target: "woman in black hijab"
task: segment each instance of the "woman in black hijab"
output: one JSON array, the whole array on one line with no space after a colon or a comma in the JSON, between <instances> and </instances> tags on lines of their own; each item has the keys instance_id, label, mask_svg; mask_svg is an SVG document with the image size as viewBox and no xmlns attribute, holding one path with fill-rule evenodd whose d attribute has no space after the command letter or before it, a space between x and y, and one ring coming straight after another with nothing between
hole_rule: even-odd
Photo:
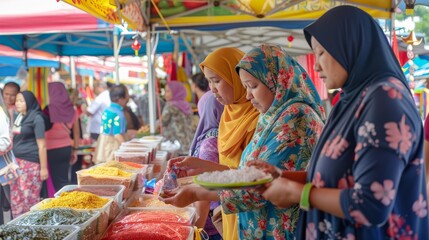
<instances>
[{"instance_id":1,"label":"woman in black hijab","mask_svg":"<svg viewBox=\"0 0 429 240\"><path fill-rule=\"evenodd\" d=\"M330 10L314 23L304 29L305 36L316 57L315 69L328 87L342 89L341 98L332 111L310 160L306 185L287 178L287 173L282 174L285 178L279 178L273 181L263 193L264 197L280 207L287 207L298 202L304 210L300 217L300 226L296 233L296 239L429 239L428 205L427 201L425 171L423 159L423 138L422 123L408 85L384 33L375 21L366 12L351 6L341 6ZM252 163L265 168L274 168L258 163Z\"/></svg>"},{"instance_id":2,"label":"woman in black hijab","mask_svg":"<svg viewBox=\"0 0 429 240\"><path fill-rule=\"evenodd\" d=\"M15 218L24 213L29 211L31 207L40 201L40 193L42 182L48 178L47 161L47 154L45 140L45 122L42 114L40 110L40 106L32 92L28 91L24 91L17 94L15 105L16 109L19 113L14 123L13 130L13 151L22 172L21 176L11 184L11 206L13 217Z\"/></svg>"}]
</instances>

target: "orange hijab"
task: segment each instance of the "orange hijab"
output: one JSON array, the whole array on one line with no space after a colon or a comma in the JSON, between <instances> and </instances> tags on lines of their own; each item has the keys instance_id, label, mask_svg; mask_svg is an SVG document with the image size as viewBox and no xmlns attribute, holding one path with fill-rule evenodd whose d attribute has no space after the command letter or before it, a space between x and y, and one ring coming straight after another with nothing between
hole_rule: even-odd
<instances>
[{"instance_id":1,"label":"orange hijab","mask_svg":"<svg viewBox=\"0 0 429 240\"><path fill-rule=\"evenodd\" d=\"M237 168L240 162L241 156L244 149L250 141L254 133L259 115L259 113L253 106L250 101L246 99L246 90L242 85L239 76L234 68L245 54L237 48L220 48L209 54L204 61L200 64L200 68L204 71L205 66L217 74L233 88L234 99L233 103L225 106L222 116L220 120L218 142L219 160L221 164L234 168Z\"/></svg>"}]
</instances>

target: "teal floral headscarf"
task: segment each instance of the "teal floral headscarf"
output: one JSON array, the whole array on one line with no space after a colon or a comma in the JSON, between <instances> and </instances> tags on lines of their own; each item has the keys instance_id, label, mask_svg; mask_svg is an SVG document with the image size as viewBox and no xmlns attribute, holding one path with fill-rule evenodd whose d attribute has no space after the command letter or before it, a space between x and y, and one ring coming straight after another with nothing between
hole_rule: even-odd
<instances>
[{"instance_id":1,"label":"teal floral headscarf","mask_svg":"<svg viewBox=\"0 0 429 240\"><path fill-rule=\"evenodd\" d=\"M246 71L259 80L275 94L274 100L271 106L266 113L260 115L256 130L251 144L259 146L252 146L252 150L256 147L266 145L268 140L268 135L272 135L273 130L277 132L275 140L277 145L276 150L280 150L289 141L288 137L289 133L284 130L284 126L290 119L284 116L296 114L296 107L298 103L303 104L309 107L307 111L313 110L319 119L325 120L325 116L321 100L316 90L312 81L306 72L299 63L287 54L280 46L268 44L264 44L249 51L245 55L236 67L237 72L241 69ZM283 131L276 131L279 127L283 128ZM260 154L253 152L254 157Z\"/></svg>"}]
</instances>

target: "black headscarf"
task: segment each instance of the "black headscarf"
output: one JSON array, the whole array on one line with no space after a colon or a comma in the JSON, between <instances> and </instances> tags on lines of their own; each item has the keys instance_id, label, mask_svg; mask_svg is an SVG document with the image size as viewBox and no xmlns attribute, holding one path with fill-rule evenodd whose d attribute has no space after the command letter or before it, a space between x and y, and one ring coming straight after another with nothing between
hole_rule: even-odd
<instances>
[{"instance_id":1,"label":"black headscarf","mask_svg":"<svg viewBox=\"0 0 429 240\"><path fill-rule=\"evenodd\" d=\"M25 116L24 115L21 121L21 125L22 125L26 123L33 123L34 120L39 113L41 116L41 109L39 104L35 96L32 92L28 91L22 91L21 93L23 96L26 103L27 112Z\"/></svg>"},{"instance_id":2,"label":"black headscarf","mask_svg":"<svg viewBox=\"0 0 429 240\"><path fill-rule=\"evenodd\" d=\"M312 24L303 29L307 41L311 47L311 37L313 36L339 64L341 64L348 73L348 77L342 89L340 100L333 108L320 139L313 152L309 172L307 179L311 179L312 172L318 157L325 143L328 139L334 127L340 124L340 119L349 119L358 106L359 99L365 89L371 84L387 81L389 77L393 77L401 81L408 90L408 85L399 63L394 54L384 33L376 21L369 15L361 9L351 6L339 6L330 10Z\"/></svg>"}]
</instances>

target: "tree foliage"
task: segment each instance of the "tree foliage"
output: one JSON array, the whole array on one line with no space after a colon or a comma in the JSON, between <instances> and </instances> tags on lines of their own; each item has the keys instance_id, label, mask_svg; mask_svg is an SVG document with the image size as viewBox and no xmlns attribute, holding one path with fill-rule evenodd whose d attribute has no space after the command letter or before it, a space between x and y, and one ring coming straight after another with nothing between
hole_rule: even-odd
<instances>
[{"instance_id":1,"label":"tree foliage","mask_svg":"<svg viewBox=\"0 0 429 240\"><path fill-rule=\"evenodd\" d=\"M414 16L416 16L420 17L420 21L415 23L415 32L418 33L422 33L426 36L429 36L429 7L416 5L418 6L415 6ZM400 21L404 21L407 17L411 17L404 14L406 13L401 13L403 14L398 14L396 15L396 19Z\"/></svg>"}]
</instances>

